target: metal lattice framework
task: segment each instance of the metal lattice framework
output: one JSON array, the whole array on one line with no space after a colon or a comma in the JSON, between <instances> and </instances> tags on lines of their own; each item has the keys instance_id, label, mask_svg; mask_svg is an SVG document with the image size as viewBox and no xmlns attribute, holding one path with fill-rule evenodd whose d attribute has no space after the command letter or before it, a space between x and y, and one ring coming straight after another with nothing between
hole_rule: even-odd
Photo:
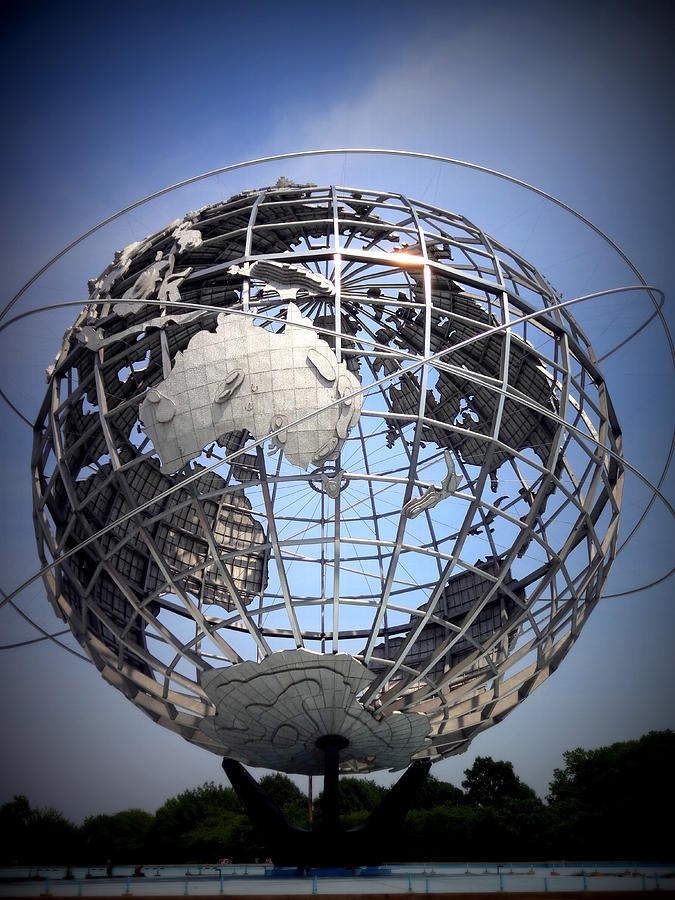
<instances>
[{"instance_id":1,"label":"metal lattice framework","mask_svg":"<svg viewBox=\"0 0 675 900\"><path fill-rule=\"evenodd\" d=\"M499 721L557 668L599 598L615 554L623 483L621 432L590 344L547 281L532 265L464 218L397 193L281 182L274 187L241 194L197 212L123 251L92 286L90 301L64 339L37 422L32 460L36 535L43 565L68 554L43 576L52 603L105 678L160 724L217 753L223 750L198 724L215 711L200 682L200 673L292 648L353 654L375 675L359 700L379 718L398 710L423 713L431 724L430 744L419 754L436 758L463 751L476 734ZM244 430L223 435L177 474L164 474L138 414L142 401L169 373L196 334L214 331L219 313L245 318L261 328L283 334L289 302L283 287L269 285L269 262L290 264L333 286L323 292L306 277L293 302L362 385L363 409L335 459L304 472ZM366 758L348 763L355 772L373 768Z\"/></svg>"}]
</instances>

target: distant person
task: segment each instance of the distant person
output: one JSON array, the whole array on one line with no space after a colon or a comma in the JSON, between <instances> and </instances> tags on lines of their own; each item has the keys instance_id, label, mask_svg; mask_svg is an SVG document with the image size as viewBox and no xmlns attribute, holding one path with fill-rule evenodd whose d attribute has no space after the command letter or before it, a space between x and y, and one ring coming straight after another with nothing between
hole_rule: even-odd
<instances>
[{"instance_id":1,"label":"distant person","mask_svg":"<svg viewBox=\"0 0 675 900\"><path fill-rule=\"evenodd\" d=\"M137 878L140 877L144 877L144 872L142 871L143 867L142 865L136 865L133 873L133 877Z\"/></svg>"},{"instance_id":2,"label":"distant person","mask_svg":"<svg viewBox=\"0 0 675 900\"><path fill-rule=\"evenodd\" d=\"M108 859L106 865L106 874L108 877L112 877L113 873L113 864L111 859Z\"/></svg>"}]
</instances>

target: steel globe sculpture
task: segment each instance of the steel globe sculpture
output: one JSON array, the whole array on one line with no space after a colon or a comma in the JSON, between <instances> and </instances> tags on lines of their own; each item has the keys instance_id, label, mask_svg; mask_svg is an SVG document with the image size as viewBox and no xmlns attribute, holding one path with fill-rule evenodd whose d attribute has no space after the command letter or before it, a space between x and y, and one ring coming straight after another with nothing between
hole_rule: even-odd
<instances>
[{"instance_id":1,"label":"steel globe sculpture","mask_svg":"<svg viewBox=\"0 0 675 900\"><path fill-rule=\"evenodd\" d=\"M503 719L559 666L599 598L615 555L624 475L620 430L602 374L585 335L538 269L463 217L393 192L295 184L284 181L203 208L123 250L90 288L89 302L68 332L48 376L48 390L37 422L32 460L35 529L42 564L60 560L43 575L51 603L105 678L155 721L205 749L247 764L307 774L323 772L329 750L343 772L367 772L460 753L478 733Z\"/></svg>"}]
</instances>

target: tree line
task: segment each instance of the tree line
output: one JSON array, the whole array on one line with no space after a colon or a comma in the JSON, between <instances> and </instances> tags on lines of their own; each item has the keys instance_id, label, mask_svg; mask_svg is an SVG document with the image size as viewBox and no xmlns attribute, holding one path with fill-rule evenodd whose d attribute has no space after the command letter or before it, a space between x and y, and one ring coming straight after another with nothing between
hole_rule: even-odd
<instances>
[{"instance_id":1,"label":"tree line","mask_svg":"<svg viewBox=\"0 0 675 900\"><path fill-rule=\"evenodd\" d=\"M430 775L398 833L392 835L390 861L561 860L667 860L673 857L673 836L675 733L668 730L648 733L640 739L589 750L579 748L564 752L564 768L555 769L544 801L516 775L510 762L479 756L465 773L461 789ZM54 809L33 809L23 795L0 807L0 862L4 865L73 864L104 865L108 859L120 864L214 863L225 856L238 863L265 859L268 853L232 789L208 783L168 799L154 814L138 809L88 817L78 827ZM345 777L340 780L339 797L342 826L352 827L365 820L387 791L370 779ZM308 797L287 776L276 774L263 777L260 784L293 823L309 828ZM313 806L313 828L321 823L321 794Z\"/></svg>"}]
</instances>

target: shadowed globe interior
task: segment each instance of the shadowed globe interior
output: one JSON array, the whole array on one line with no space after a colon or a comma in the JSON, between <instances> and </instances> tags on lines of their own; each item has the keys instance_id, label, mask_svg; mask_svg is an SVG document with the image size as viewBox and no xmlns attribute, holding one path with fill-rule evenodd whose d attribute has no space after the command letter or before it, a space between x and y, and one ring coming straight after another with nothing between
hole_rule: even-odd
<instances>
[{"instance_id":1,"label":"shadowed globe interior","mask_svg":"<svg viewBox=\"0 0 675 900\"><path fill-rule=\"evenodd\" d=\"M315 740L340 729L350 742L340 753L342 771L363 772L462 752L479 732L501 720L558 667L598 599L615 555L623 482L620 429L588 339L566 310L550 308L560 298L536 268L463 217L396 193L294 184L281 179L274 187L246 192L195 212L125 249L90 287L90 301L67 334L48 376L48 389L36 425L32 464L36 536L43 564L66 554L44 577L50 601L107 681L160 724L214 753L291 772L321 771Z\"/></svg>"}]
</instances>

